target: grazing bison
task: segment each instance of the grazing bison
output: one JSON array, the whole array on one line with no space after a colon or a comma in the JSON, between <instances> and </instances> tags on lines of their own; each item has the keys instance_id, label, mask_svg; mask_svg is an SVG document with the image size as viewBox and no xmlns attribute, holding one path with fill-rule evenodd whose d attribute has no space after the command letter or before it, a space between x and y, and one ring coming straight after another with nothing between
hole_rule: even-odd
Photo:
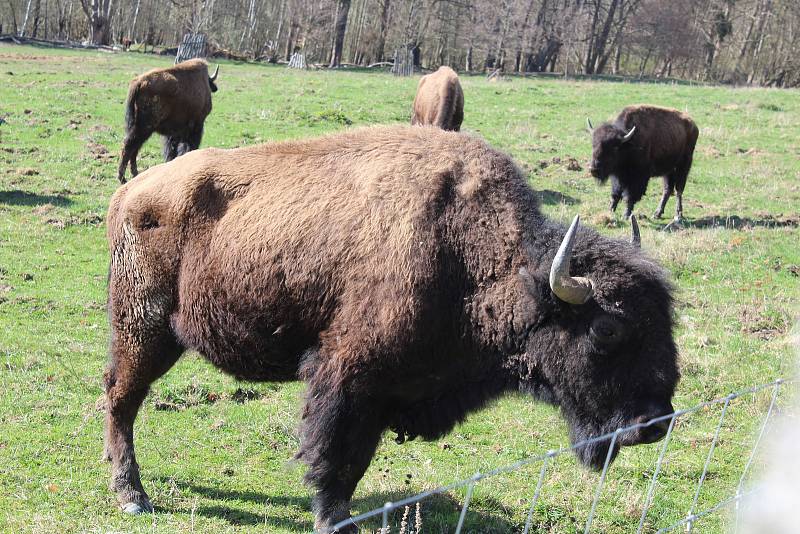
<instances>
[{"instance_id":1,"label":"grazing bison","mask_svg":"<svg viewBox=\"0 0 800 534\"><path fill-rule=\"evenodd\" d=\"M412 125L432 125L445 130L459 131L463 120L463 108L464 104L463 93L457 74L450 67L442 66L435 72L422 77L418 85L417 93L413 105Z\"/></svg>"},{"instance_id":2,"label":"grazing bison","mask_svg":"<svg viewBox=\"0 0 800 534\"><path fill-rule=\"evenodd\" d=\"M131 81L126 104L126 133L118 173L120 183L125 183L124 174L129 161L132 175L138 175L136 159L141 146L155 131L163 136L163 152L165 161L169 161L187 152L198 148L202 138L204 121L212 108L211 93L217 91L216 81L219 66L210 78L205 60L193 59L167 68L150 70Z\"/></svg>"},{"instance_id":3,"label":"grazing bison","mask_svg":"<svg viewBox=\"0 0 800 534\"><path fill-rule=\"evenodd\" d=\"M673 190L676 194L676 219L683 218L682 195L691 166L694 151L699 132L693 120L686 114L676 110L653 106L637 105L624 108L614 122L605 123L593 130L591 120L587 121L592 137L593 150L590 173L603 184L611 176L612 190L611 212L615 211L619 201L623 196L626 201L625 217L630 217L634 206L646 192L649 179L654 176L663 176L663 195L654 217L660 218L663 214L666 203Z\"/></svg>"},{"instance_id":4,"label":"grazing bison","mask_svg":"<svg viewBox=\"0 0 800 534\"><path fill-rule=\"evenodd\" d=\"M561 408L575 441L672 412L670 401L679 376L673 334L671 289L662 270L635 245L608 238L574 224L569 230L543 217L534 193L511 159L470 136L430 128L392 127L362 129L311 140L268 144L231 150L205 149L152 168L115 192L107 218L110 253L109 306L112 359L104 377L106 396L106 457L113 462L111 485L125 511L135 513L152 509L141 482L133 444L133 422L151 383L168 371L184 351L192 348L235 378L262 381L306 381L298 457L309 465L305 480L315 487L316 527L324 528L349 517L349 501L386 428L397 432L399 439L437 439L468 415L505 392L522 391ZM665 435L664 425L651 425L620 435L615 447L653 442ZM610 444L595 441L577 451L582 462L596 469L604 465Z\"/></svg>"}]
</instances>

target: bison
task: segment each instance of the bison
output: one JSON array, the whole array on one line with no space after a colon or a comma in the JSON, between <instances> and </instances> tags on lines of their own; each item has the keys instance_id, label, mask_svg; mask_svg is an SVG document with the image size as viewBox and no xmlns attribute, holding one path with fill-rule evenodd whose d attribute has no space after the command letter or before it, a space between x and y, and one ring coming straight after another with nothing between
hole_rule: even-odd
<instances>
[{"instance_id":1,"label":"bison","mask_svg":"<svg viewBox=\"0 0 800 534\"><path fill-rule=\"evenodd\" d=\"M218 368L242 380L307 382L300 426L301 443L297 457L309 465L304 479L316 489L313 505L318 529L349 518L350 499L385 429L396 431L399 439L438 439L471 413L505 392L520 391L561 408L574 442L674 412L670 403L679 375L673 332L672 290L663 270L634 244L604 237L575 223L568 229L543 217L534 192L512 160L477 138L433 128L397 126L360 129L311 140L274 143L230 150L204 149L152 168L117 190L108 210L110 362L104 376L106 399L106 458L112 462L111 486L124 510L132 514L153 509L141 482L133 444L133 422L151 383L168 371L186 350L195 349ZM612 451L608 442L594 441L576 450L582 463L598 469L623 446L653 442L666 434L665 424L653 424L620 434Z\"/></svg>"},{"instance_id":2,"label":"bison","mask_svg":"<svg viewBox=\"0 0 800 534\"><path fill-rule=\"evenodd\" d=\"M446 66L442 66L435 72L422 77L418 85L417 92L413 105L412 125L432 125L445 130L459 131L463 120L463 109L464 103L463 92L457 75L454 70Z\"/></svg>"},{"instance_id":3,"label":"bison","mask_svg":"<svg viewBox=\"0 0 800 534\"><path fill-rule=\"evenodd\" d=\"M625 107L614 121L605 123L594 129L589 118L587 122L592 138L593 150L590 171L593 176L602 183L611 178L612 186L610 210L614 212L621 198L626 200L625 218L632 214L634 206L646 192L649 179L654 176L663 176L663 195L654 216L661 219L667 201L674 190L676 194L676 220L683 218L682 195L692 163L693 154L699 132L693 120L686 114L673 109L644 105Z\"/></svg>"},{"instance_id":4,"label":"bison","mask_svg":"<svg viewBox=\"0 0 800 534\"><path fill-rule=\"evenodd\" d=\"M136 158L141 147L154 131L163 136L163 155L167 162L187 152L198 148L202 138L204 122L212 108L211 93L217 91L216 80L219 68L209 77L207 64L204 60L192 59L168 68L154 69L143 74L131 81L126 104L126 133L118 173L119 182L125 183L125 171L129 161L133 177L138 174Z\"/></svg>"}]
</instances>

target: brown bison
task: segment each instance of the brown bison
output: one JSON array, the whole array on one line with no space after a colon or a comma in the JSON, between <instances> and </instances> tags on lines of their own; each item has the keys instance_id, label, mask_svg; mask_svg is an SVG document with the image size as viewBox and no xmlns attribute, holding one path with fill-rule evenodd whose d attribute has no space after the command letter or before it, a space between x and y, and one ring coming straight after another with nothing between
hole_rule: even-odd
<instances>
[{"instance_id":1,"label":"brown bison","mask_svg":"<svg viewBox=\"0 0 800 534\"><path fill-rule=\"evenodd\" d=\"M650 177L663 176L663 195L654 216L659 219L663 214L667 200L674 190L676 194L676 219L683 218L682 195L692 163L693 154L699 133L697 126L688 115L677 110L647 105L637 105L625 107L614 121L605 123L594 129L590 120L586 119L592 136L593 149L590 173L603 184L610 176L612 188L610 210L614 212L620 199L624 197L626 201L625 218L631 216L634 205L644 196Z\"/></svg>"},{"instance_id":2,"label":"brown bison","mask_svg":"<svg viewBox=\"0 0 800 534\"><path fill-rule=\"evenodd\" d=\"M464 103L463 92L457 74L450 67L442 66L435 72L422 77L418 85L417 92L413 105L412 125L432 125L445 130L459 131L463 120L463 109Z\"/></svg>"},{"instance_id":3,"label":"brown bison","mask_svg":"<svg viewBox=\"0 0 800 534\"><path fill-rule=\"evenodd\" d=\"M673 412L670 402L679 375L673 333L671 289L662 270L635 245L604 237L574 224L568 229L543 217L534 193L512 159L470 136L435 129L396 126L361 129L312 140L268 144L230 150L204 149L152 168L115 192L107 218L110 253L109 298L111 361L104 377L106 396L106 457L113 462L111 485L125 511L136 513L153 509L141 483L133 442L133 422L151 383L168 371L184 351L194 349L235 378L262 381L306 381L298 457L310 466L304 478L317 490L313 505L318 529L349 517L350 498L370 462L383 431L391 429L402 439L442 437L469 414L505 392L521 391L560 407L576 441ZM665 425L655 424L621 434L615 447L656 441L665 434ZM582 463L599 469L610 451L608 442L592 442L577 451Z\"/></svg>"},{"instance_id":4,"label":"brown bison","mask_svg":"<svg viewBox=\"0 0 800 534\"><path fill-rule=\"evenodd\" d=\"M148 71L131 81L126 104L126 133L117 177L121 183L125 182L125 170L130 160L131 174L135 177L138 173L136 158L141 147L154 131L163 136L163 155L167 162L187 152L198 148L202 138L204 122L212 108L211 93L217 91L216 80L219 68L209 77L207 64L204 60L194 59L170 67Z\"/></svg>"}]
</instances>

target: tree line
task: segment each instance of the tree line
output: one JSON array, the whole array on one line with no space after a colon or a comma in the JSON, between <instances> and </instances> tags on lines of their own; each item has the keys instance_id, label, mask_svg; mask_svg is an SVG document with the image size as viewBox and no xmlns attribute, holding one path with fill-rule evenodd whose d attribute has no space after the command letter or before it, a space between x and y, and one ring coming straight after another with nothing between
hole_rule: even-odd
<instances>
[{"instance_id":1,"label":"tree line","mask_svg":"<svg viewBox=\"0 0 800 534\"><path fill-rule=\"evenodd\" d=\"M800 2L796 0L7 0L0 8L0 33L45 39L83 41L98 45L131 42L153 47L175 47L186 32L205 33L215 48L232 56L269 61L287 61L295 51L304 54L307 62L333 67L349 64L363 66L392 61L396 53L411 51L415 66L429 70L445 63L460 71L521 73L548 72L572 75L621 75L645 78L677 78L702 81L784 87L800 87Z\"/></svg>"}]
</instances>

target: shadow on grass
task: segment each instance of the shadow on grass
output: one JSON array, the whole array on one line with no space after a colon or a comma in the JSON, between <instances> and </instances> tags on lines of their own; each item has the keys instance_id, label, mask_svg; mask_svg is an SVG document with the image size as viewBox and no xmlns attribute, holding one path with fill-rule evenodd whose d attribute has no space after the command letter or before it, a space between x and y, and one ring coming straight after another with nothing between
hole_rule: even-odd
<instances>
[{"instance_id":1,"label":"shadow on grass","mask_svg":"<svg viewBox=\"0 0 800 534\"><path fill-rule=\"evenodd\" d=\"M241 491L211 487L181 480L162 478L161 481L169 481L182 489L198 494L211 501L226 501L222 503L201 504L194 508L194 513L212 518L222 519L233 525L269 525L298 532L313 532L313 523L311 519L311 497L274 495L248 490ZM503 517L508 514L502 504L489 496L473 502L468 510L464 525L466 531L479 531L483 533L504 533L518 531L520 526ZM420 501L420 511L423 532L450 532L458 522L462 504L460 500L448 494L437 494ZM399 500L409 495L399 492L380 492L353 500L353 515L379 508L386 502ZM263 513L259 514L237 508L229 501L245 501L262 505L266 504L295 509L283 517ZM367 532L378 531L381 527L381 515L358 524L360 529ZM394 532L401 523L404 511L401 507L389 514L389 522ZM408 515L409 526L414 526L415 507L411 504ZM308 516L308 520L293 517L299 513ZM172 510L183 512L190 510Z\"/></svg>"},{"instance_id":2,"label":"shadow on grass","mask_svg":"<svg viewBox=\"0 0 800 534\"><path fill-rule=\"evenodd\" d=\"M714 215L704 217L684 222L682 225L688 228L696 228L700 229L711 228L716 228L737 229L758 227L769 228L797 227L800 226L800 216L778 217L768 216L761 218L755 219L747 217L740 217L736 215L724 216Z\"/></svg>"},{"instance_id":3,"label":"shadow on grass","mask_svg":"<svg viewBox=\"0 0 800 534\"><path fill-rule=\"evenodd\" d=\"M571 205L579 204L580 200L574 197L562 193L558 191L550 190L536 190L536 195L543 204L548 205L558 205L562 204Z\"/></svg>"},{"instance_id":4,"label":"shadow on grass","mask_svg":"<svg viewBox=\"0 0 800 534\"><path fill-rule=\"evenodd\" d=\"M7 191L0 191L0 204L23 206L36 206L48 204L61 207L65 207L72 204L72 200L65 196L61 195L42 195L20 190L11 190Z\"/></svg>"}]
</instances>

